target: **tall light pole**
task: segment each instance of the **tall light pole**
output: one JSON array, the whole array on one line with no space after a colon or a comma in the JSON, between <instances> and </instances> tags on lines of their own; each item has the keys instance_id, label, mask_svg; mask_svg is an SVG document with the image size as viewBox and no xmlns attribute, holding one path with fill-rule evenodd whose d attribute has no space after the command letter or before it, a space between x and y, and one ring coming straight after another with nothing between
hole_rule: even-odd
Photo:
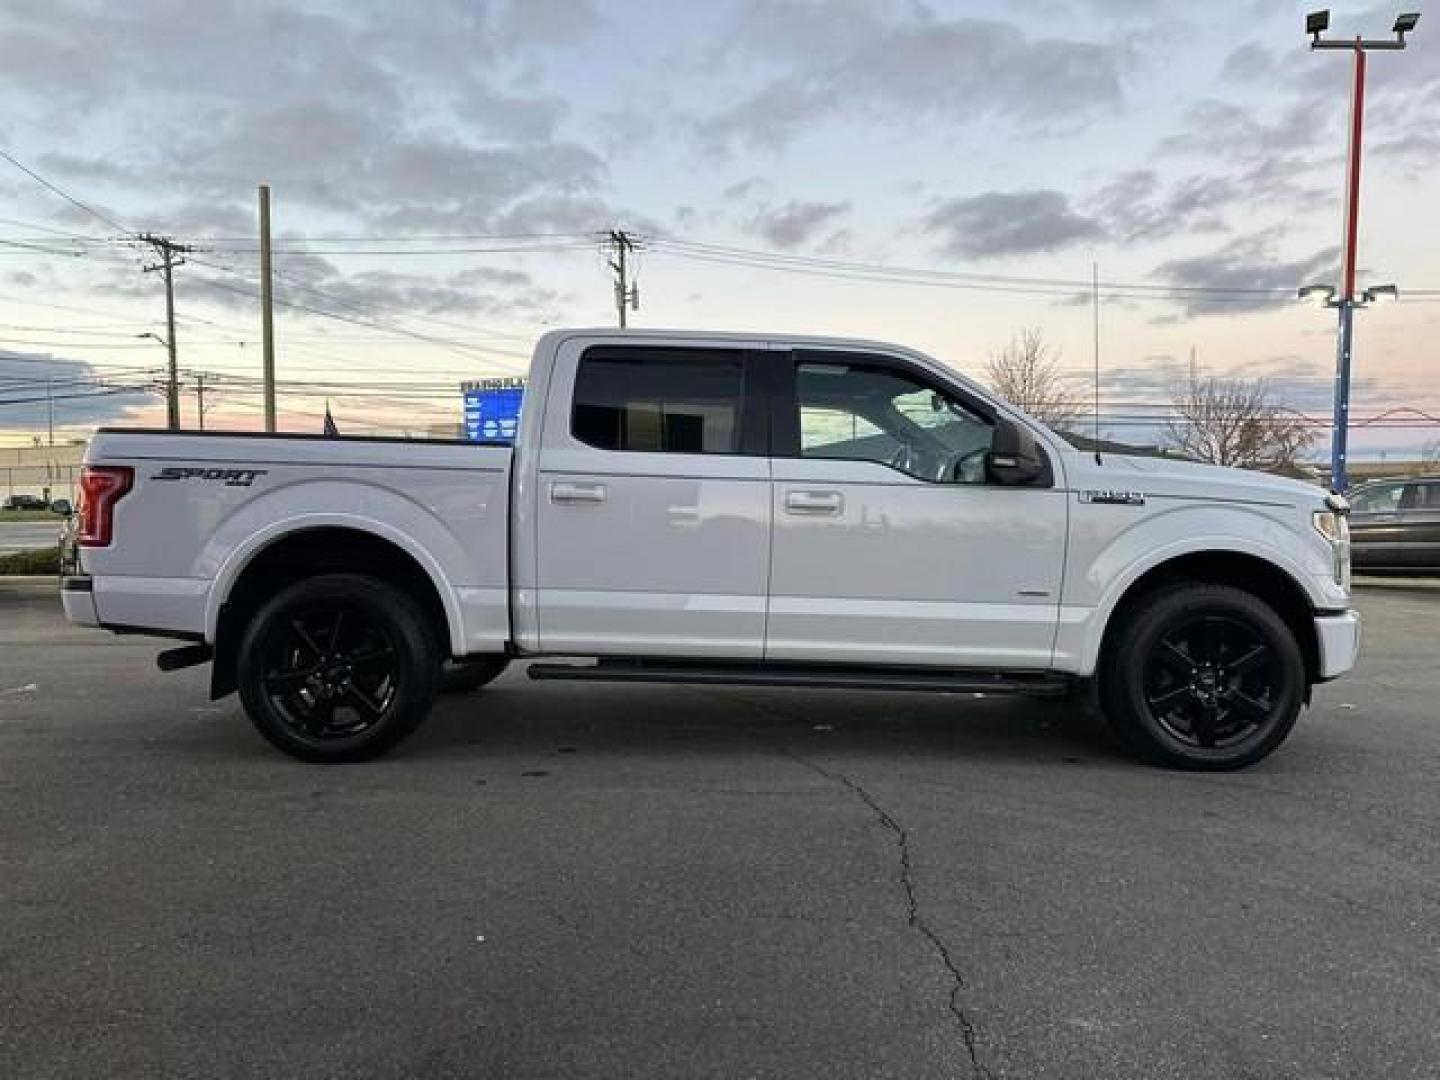
<instances>
[{"instance_id":1,"label":"tall light pole","mask_svg":"<svg viewBox=\"0 0 1440 1080\"><path fill-rule=\"evenodd\" d=\"M1395 295L1393 286L1367 291L1357 300L1355 288L1361 161L1367 52L1373 50L1400 50L1406 47L1405 35L1416 27L1419 13L1400 14L1394 22L1394 39L1328 38L1321 37L1329 27L1329 10L1323 10L1307 15L1305 30L1311 37L1311 50L1336 49L1351 51L1354 59L1346 177L1346 195L1342 244L1341 284L1337 298L1331 289L1325 302L1338 310L1337 364L1331 454L1331 485L1336 492L1348 491L1347 449L1354 310L1380 294ZM1303 297L1316 292L1316 287L1308 286L1300 291Z\"/></svg>"}]
</instances>

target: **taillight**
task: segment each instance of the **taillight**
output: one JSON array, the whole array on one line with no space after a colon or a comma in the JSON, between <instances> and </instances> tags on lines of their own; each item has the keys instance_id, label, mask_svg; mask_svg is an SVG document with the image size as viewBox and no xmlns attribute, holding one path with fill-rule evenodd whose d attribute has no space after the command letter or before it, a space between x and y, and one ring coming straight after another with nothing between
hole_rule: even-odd
<instances>
[{"instance_id":1,"label":"taillight","mask_svg":"<svg viewBox=\"0 0 1440 1080\"><path fill-rule=\"evenodd\" d=\"M89 547L103 547L110 545L113 535L113 508L121 497L130 490L133 482L133 469L125 466L87 466L82 467L80 478L79 523L76 539L79 545Z\"/></svg>"}]
</instances>

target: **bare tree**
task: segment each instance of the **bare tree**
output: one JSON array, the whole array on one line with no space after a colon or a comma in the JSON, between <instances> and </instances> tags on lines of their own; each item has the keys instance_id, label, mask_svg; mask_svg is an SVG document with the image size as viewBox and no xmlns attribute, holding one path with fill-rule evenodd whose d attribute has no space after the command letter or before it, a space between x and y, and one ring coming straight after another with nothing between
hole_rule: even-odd
<instances>
[{"instance_id":1,"label":"bare tree","mask_svg":"<svg viewBox=\"0 0 1440 1080\"><path fill-rule=\"evenodd\" d=\"M1013 338L1006 347L988 359L986 369L988 380L997 393L1052 428L1061 431L1073 429L1082 412L1082 407L1072 390L1071 381L1059 371L1057 351L1045 343L1039 328L1025 329Z\"/></svg>"},{"instance_id":2,"label":"bare tree","mask_svg":"<svg viewBox=\"0 0 1440 1080\"><path fill-rule=\"evenodd\" d=\"M1440 467L1440 439L1428 441L1421 449L1421 465L1424 470L1428 470Z\"/></svg>"},{"instance_id":3,"label":"bare tree","mask_svg":"<svg viewBox=\"0 0 1440 1080\"><path fill-rule=\"evenodd\" d=\"M1183 455L1206 463L1256 469L1294 469L1300 454L1313 443L1315 435L1305 420L1272 403L1268 384L1263 380L1209 378L1192 378L1175 389L1172 400L1174 415L1165 426L1165 440Z\"/></svg>"}]
</instances>

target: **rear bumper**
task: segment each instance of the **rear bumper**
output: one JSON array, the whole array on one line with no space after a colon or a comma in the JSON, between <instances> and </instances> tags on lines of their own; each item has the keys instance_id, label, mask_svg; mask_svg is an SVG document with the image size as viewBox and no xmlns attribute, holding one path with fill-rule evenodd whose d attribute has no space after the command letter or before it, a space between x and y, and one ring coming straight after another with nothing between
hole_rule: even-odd
<instances>
[{"instance_id":1,"label":"rear bumper","mask_svg":"<svg viewBox=\"0 0 1440 1080\"><path fill-rule=\"evenodd\" d=\"M93 581L90 577L82 575L70 575L61 578L61 597L63 610L68 620L72 623L85 626L100 626L94 599Z\"/></svg>"},{"instance_id":2,"label":"rear bumper","mask_svg":"<svg viewBox=\"0 0 1440 1080\"><path fill-rule=\"evenodd\" d=\"M1358 657L1362 633L1362 621L1358 611L1349 610L1315 616L1315 623L1319 652L1319 667L1318 676L1321 681L1332 679L1344 674L1353 668Z\"/></svg>"}]
</instances>

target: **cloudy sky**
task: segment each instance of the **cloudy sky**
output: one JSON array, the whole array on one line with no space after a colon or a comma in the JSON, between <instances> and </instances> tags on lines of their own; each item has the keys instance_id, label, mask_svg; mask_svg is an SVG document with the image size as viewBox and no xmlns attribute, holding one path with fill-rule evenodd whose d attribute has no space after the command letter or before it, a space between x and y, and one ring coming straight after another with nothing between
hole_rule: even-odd
<instances>
[{"instance_id":1,"label":"cloudy sky","mask_svg":"<svg viewBox=\"0 0 1440 1080\"><path fill-rule=\"evenodd\" d=\"M274 186L283 423L313 431L327 396L343 429L399 430L457 417L457 380L519 371L536 332L555 326L611 323L610 277L594 233L622 227L640 238L638 325L775 329L878 337L913 344L970 373L1021 328L1039 327L1078 379L1092 368L1091 308L1083 287L1097 263L1102 283L1102 386L1112 434L1163 403L1195 352L1203 372L1269 376L1291 406L1324 413L1332 390L1333 314L1285 300L1296 284L1336 279L1349 58L1306 49L1302 5L1247 0L1203 5L1140 0L1012 0L1004 4L862 0L429 0L425 3L0 0L1 148L76 202L0 160L0 350L0 433L13 442L45 427L47 388L62 433L105 419L154 420L161 412L149 386L165 354L144 332L164 333L162 284L132 234L153 229L196 247L177 275L181 367L206 374L210 426L259 425L255 184ZM1440 27L1423 19L1408 51L1372 57L1360 259L1362 283L1397 282L1405 298L1358 316L1356 416L1407 406L1439 414L1440 250ZM1361 451L1398 453L1440 435L1437 427L1371 429L1357 438ZM1334 31L1385 35L1398 9L1336 5Z\"/></svg>"}]
</instances>

